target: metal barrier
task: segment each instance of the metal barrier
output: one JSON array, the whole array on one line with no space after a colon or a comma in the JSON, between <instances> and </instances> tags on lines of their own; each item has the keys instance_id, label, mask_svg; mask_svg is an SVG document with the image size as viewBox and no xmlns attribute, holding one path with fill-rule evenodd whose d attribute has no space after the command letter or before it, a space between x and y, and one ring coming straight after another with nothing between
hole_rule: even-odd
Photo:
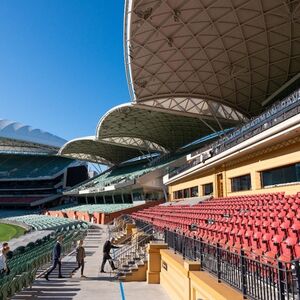
<instances>
[{"instance_id":1,"label":"metal barrier","mask_svg":"<svg viewBox=\"0 0 300 300\"><path fill-rule=\"evenodd\" d=\"M188 237L176 232L165 230L165 242L176 252L182 255L184 259L199 260L201 265L201 269L205 270L216 276L219 281L223 281L241 291L245 297L257 300L300 300L300 264L299 260L283 262L274 259L274 264L269 264L253 259L246 253L242 250L236 252L231 252L217 245L209 244L197 239Z\"/></svg>"}]
</instances>

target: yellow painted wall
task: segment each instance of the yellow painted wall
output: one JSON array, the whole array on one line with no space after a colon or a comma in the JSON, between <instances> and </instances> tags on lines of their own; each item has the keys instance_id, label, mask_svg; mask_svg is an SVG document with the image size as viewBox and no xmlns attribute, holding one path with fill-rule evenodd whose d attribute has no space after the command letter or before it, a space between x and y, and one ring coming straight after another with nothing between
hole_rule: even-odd
<instances>
[{"instance_id":1,"label":"yellow painted wall","mask_svg":"<svg viewBox=\"0 0 300 300\"><path fill-rule=\"evenodd\" d=\"M200 263L183 260L182 255L174 254L173 250L161 250L161 261L160 284L165 288L171 300L199 300L197 299L206 300L242 300L243 298L242 294L227 285L223 283L218 283L216 278L215 278L206 272L200 270Z\"/></svg>"},{"instance_id":2,"label":"yellow painted wall","mask_svg":"<svg viewBox=\"0 0 300 300\"><path fill-rule=\"evenodd\" d=\"M188 271L184 269L183 260L179 256L174 254L172 250L161 250L161 262L160 283L166 290L168 294L172 300L190 300L190 291L189 284ZM165 264L167 267L167 271L164 267Z\"/></svg>"},{"instance_id":3,"label":"yellow painted wall","mask_svg":"<svg viewBox=\"0 0 300 300\"><path fill-rule=\"evenodd\" d=\"M274 187L270 188L262 188L261 185L260 172L266 170L282 166L300 162L300 142L292 145L273 151L269 153L263 154L253 158L248 159L244 162L237 163L236 165L228 165L226 172L228 180L226 182L227 186L228 196L233 196L238 195L246 193L244 192L231 192L231 183L230 178L246 174L251 174L252 189L245 194L250 194L264 193L285 191L288 194L294 194L300 191L300 184L287 184L283 186Z\"/></svg>"},{"instance_id":4,"label":"yellow painted wall","mask_svg":"<svg viewBox=\"0 0 300 300\"><path fill-rule=\"evenodd\" d=\"M230 196L245 195L263 193L281 192L283 191L287 194L294 194L300 191L300 184L287 184L275 187L267 188L262 188L261 185L260 172L265 170L287 165L300 162L300 142L293 142L285 141L285 142L277 145L273 145L268 148L255 152L255 151L242 157L224 162L223 164L217 167L213 167L204 172L199 171L198 173L186 177L177 182L173 183L168 186L171 200L174 200L173 195L174 191L190 188L194 186L198 186L199 196L203 196L202 185L213 181L214 197L217 197L217 182L216 178L218 173L222 172L223 176L223 190L224 196ZM247 191L231 192L231 178L251 173L252 190Z\"/></svg>"},{"instance_id":5,"label":"yellow painted wall","mask_svg":"<svg viewBox=\"0 0 300 300\"><path fill-rule=\"evenodd\" d=\"M173 186L171 184L169 187L169 192L171 200L174 200L174 192L176 191L194 187L194 186L198 186L198 190L199 196L203 195L203 191L202 186L205 184L211 183L215 184L215 175L214 170L210 170L210 172L208 172L204 173L201 177L195 176L188 180L188 182L184 181L180 182ZM213 189L215 190L215 185Z\"/></svg>"}]
</instances>

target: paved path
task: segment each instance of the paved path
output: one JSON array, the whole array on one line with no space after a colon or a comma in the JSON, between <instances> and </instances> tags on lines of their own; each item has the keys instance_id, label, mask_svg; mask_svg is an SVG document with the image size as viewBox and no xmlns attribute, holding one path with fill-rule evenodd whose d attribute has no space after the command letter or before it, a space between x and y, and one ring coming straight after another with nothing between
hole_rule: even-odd
<instances>
[{"instance_id":1,"label":"paved path","mask_svg":"<svg viewBox=\"0 0 300 300\"><path fill-rule=\"evenodd\" d=\"M33 231L17 238L14 238L9 241L9 244L10 248L12 251L21 246L25 246L30 242L35 242L39 239L41 239L46 236L50 235L50 234L55 231L49 230L45 230L41 231Z\"/></svg>"},{"instance_id":2,"label":"paved path","mask_svg":"<svg viewBox=\"0 0 300 300\"><path fill-rule=\"evenodd\" d=\"M71 270L76 266L74 254L63 259L63 276L67 277L59 280L55 271L51 274L49 282L42 278L36 280L31 289L27 289L12 298L17 300L36 299L51 300L55 299L62 300L68 300L72 299L79 300L122 300L120 285L119 281L114 280L113 275L109 273L109 264L106 266L108 273L103 274L99 272L102 256L101 252L103 244L106 238L106 226L98 229L90 230L85 240L85 245L87 257L86 258L85 272L86 279L80 279L80 270L71 278L70 276ZM124 284L125 300L151 300L155 299L160 300L171 300L160 285L149 285L144 282L130 282Z\"/></svg>"}]
</instances>

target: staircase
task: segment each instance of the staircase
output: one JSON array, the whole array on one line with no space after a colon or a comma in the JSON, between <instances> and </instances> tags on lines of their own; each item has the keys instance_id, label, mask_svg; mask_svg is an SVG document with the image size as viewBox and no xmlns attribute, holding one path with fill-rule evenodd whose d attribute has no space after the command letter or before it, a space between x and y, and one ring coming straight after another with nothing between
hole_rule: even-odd
<instances>
[{"instance_id":1,"label":"staircase","mask_svg":"<svg viewBox=\"0 0 300 300\"><path fill-rule=\"evenodd\" d=\"M118 261L118 271L117 276L120 281L127 281L125 282L134 281L145 281L146 279L147 263L146 246L140 248L137 252L133 251L128 251L128 254L127 254L122 258Z\"/></svg>"},{"instance_id":2,"label":"staircase","mask_svg":"<svg viewBox=\"0 0 300 300\"><path fill-rule=\"evenodd\" d=\"M119 280L124 281L146 281L147 261L147 253L146 249L149 242L154 239L153 231L152 227L148 225L134 233L128 237L124 241L125 245L113 253L114 263L118 270L117 276Z\"/></svg>"}]
</instances>

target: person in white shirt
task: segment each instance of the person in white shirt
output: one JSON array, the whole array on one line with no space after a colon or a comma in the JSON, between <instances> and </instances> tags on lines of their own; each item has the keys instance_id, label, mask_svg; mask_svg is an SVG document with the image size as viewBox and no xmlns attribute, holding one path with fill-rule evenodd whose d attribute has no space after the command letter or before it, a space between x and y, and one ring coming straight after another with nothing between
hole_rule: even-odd
<instances>
[{"instance_id":1,"label":"person in white shirt","mask_svg":"<svg viewBox=\"0 0 300 300\"><path fill-rule=\"evenodd\" d=\"M0 253L0 274L7 274L8 272L7 260L6 256L9 251L10 251L10 249L7 245L6 247L3 247L1 252Z\"/></svg>"}]
</instances>

